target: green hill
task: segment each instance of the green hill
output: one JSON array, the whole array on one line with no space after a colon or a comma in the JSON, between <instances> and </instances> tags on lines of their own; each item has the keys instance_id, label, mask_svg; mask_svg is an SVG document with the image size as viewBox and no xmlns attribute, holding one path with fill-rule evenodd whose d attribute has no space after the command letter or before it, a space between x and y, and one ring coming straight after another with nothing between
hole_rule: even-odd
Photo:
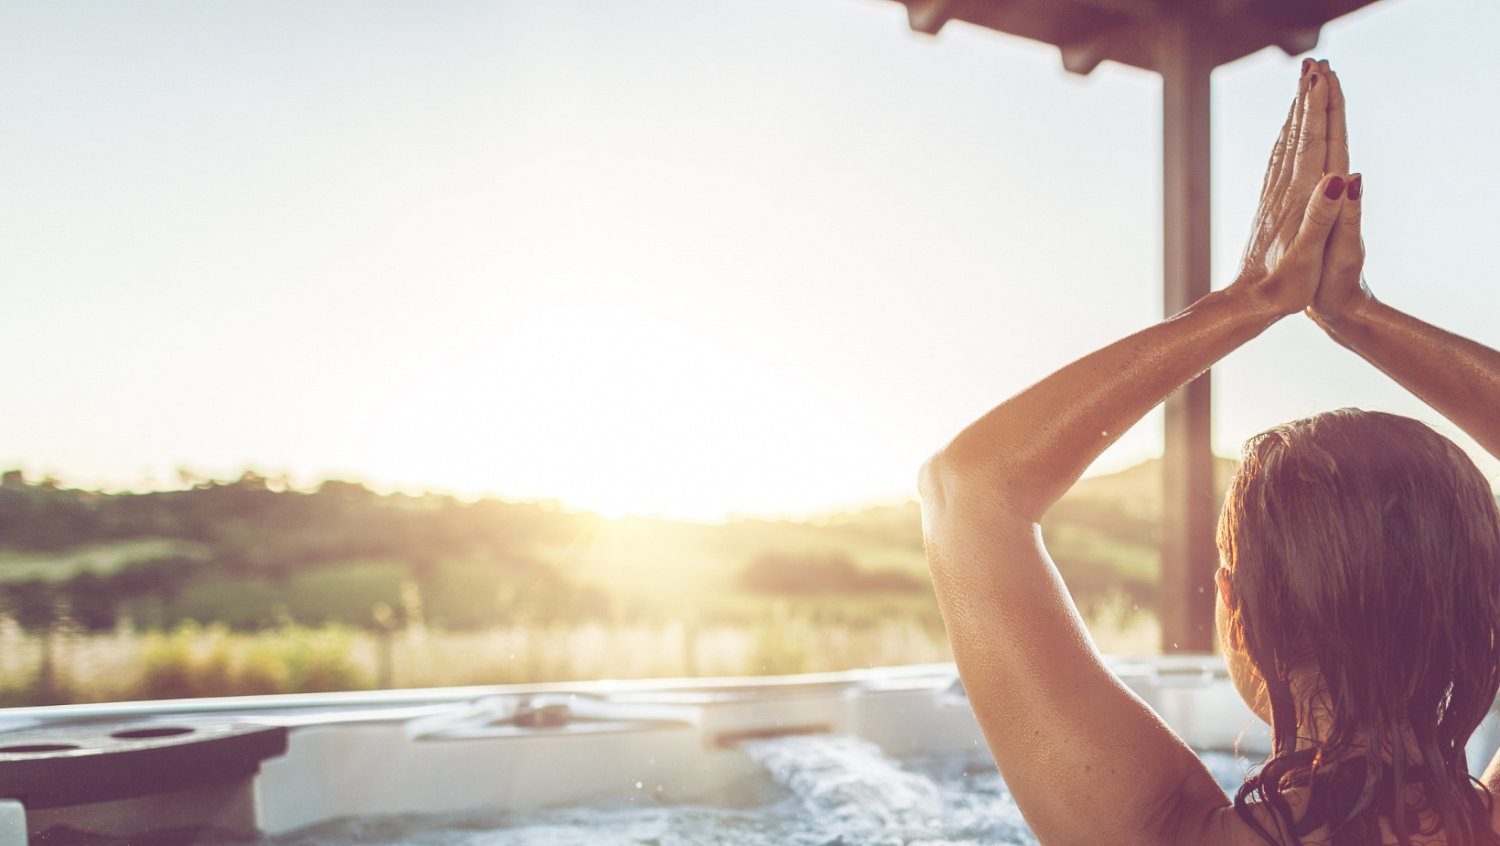
<instances>
[{"instance_id":1,"label":"green hill","mask_svg":"<svg viewBox=\"0 0 1500 846\"><path fill-rule=\"evenodd\" d=\"M366 628L415 621L456 630L513 622L560 623L590 618L756 617L773 601L801 603L817 614L855 616L913 613L935 620L922 546L920 510L915 502L826 515L810 520L744 520L708 525L642 517L608 519L551 505L486 499L471 502L441 495L380 495L357 484L329 480L313 491L279 490L252 472L232 482L206 482L188 490L111 494L29 483L12 471L0 486L0 602L23 626L44 628L62 615L92 630L112 629L126 619L138 627L167 628L186 618L251 630L291 620L312 626L333 622ZM1082 606L1124 596L1139 607L1154 606L1158 566L1155 544L1160 503L1159 464L1149 462L1119 473L1081 481L1048 515L1042 526L1050 551Z\"/></svg>"}]
</instances>

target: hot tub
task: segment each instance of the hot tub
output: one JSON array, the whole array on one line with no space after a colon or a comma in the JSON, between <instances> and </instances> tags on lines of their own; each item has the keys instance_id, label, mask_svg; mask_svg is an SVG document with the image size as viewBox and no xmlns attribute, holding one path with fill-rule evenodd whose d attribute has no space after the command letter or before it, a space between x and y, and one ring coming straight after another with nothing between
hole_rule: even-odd
<instances>
[{"instance_id":1,"label":"hot tub","mask_svg":"<svg viewBox=\"0 0 1500 846\"><path fill-rule=\"evenodd\" d=\"M851 772L890 771L871 783L887 783L926 767L936 787L910 786L913 795L945 789L937 771L993 768L953 665L943 664L773 678L620 681L172 701L0 710L0 798L0 846L127 840L133 843L283 836L338 820L483 812L499 824L559 808L740 808L771 773L784 790L817 792L844 767ZM1258 759L1269 750L1269 733L1237 696L1221 660L1204 655L1109 659L1118 676L1195 749ZM1494 714L1470 742L1470 760L1481 769L1500 743Z\"/></svg>"}]
</instances>

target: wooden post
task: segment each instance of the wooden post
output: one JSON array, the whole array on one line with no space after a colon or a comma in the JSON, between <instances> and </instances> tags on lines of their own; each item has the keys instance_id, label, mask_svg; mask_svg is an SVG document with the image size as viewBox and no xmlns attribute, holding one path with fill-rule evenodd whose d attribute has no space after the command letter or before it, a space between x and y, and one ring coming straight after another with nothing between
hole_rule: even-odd
<instances>
[{"instance_id":1,"label":"wooden post","mask_svg":"<svg viewBox=\"0 0 1500 846\"><path fill-rule=\"evenodd\" d=\"M1216 497L1211 442L1211 377L1207 372L1165 400L1163 535L1161 539L1160 608L1163 652L1211 652L1214 633L1214 572L1218 564L1214 538ZM1164 312L1171 317L1210 291L1210 252L1210 79L1214 65L1208 32L1189 17L1164 23L1160 43L1163 90L1164 212Z\"/></svg>"}]
</instances>

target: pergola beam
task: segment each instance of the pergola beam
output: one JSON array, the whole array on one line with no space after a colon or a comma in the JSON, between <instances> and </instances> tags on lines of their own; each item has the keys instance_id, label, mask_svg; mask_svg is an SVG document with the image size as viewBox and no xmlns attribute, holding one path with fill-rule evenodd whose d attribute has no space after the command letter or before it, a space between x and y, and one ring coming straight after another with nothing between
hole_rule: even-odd
<instances>
[{"instance_id":1,"label":"pergola beam","mask_svg":"<svg viewBox=\"0 0 1500 846\"><path fill-rule=\"evenodd\" d=\"M1162 70L1159 44L1170 37L1172 21L1191 18L1198 20L1197 37L1206 44L1216 67L1274 45L1293 55L1315 48L1322 23L1370 4L1373 0L1201 0L1194 2L1171 2L1167 0L899 0L907 6L911 29L935 35L949 20L958 20L1061 47L1068 70L1086 75L1101 61L1109 60L1157 72Z\"/></svg>"}]
</instances>

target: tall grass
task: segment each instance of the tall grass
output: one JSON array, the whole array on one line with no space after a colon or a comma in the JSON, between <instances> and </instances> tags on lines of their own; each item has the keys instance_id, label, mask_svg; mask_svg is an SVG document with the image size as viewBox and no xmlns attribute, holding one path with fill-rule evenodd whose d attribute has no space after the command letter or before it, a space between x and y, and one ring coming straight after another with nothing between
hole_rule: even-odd
<instances>
[{"instance_id":1,"label":"tall grass","mask_svg":"<svg viewBox=\"0 0 1500 846\"><path fill-rule=\"evenodd\" d=\"M87 634L64 624L45 634L25 632L12 619L0 616L0 706L148 699L625 678L755 675L806 672L951 660L946 640L913 621L899 619L868 625L819 625L802 618L783 616L759 626L688 625L678 622L655 625L524 625L471 632L416 629L387 633L293 626L252 634L187 624L169 633L140 633L124 627L110 634Z\"/></svg>"},{"instance_id":2,"label":"tall grass","mask_svg":"<svg viewBox=\"0 0 1500 846\"><path fill-rule=\"evenodd\" d=\"M465 633L419 628L384 632L290 625L254 634L186 624L170 632L138 632L126 626L108 634L88 634L66 623L46 633L27 632L10 617L0 616L0 706L376 689L499 684L617 678L770 675L948 661L952 656L945 635L908 616L854 623L820 622L778 604L758 625L713 625L678 622L618 625L526 624ZM1155 651L1159 631L1154 616L1107 607L1090 622L1097 641L1104 652L1134 653Z\"/></svg>"}]
</instances>

